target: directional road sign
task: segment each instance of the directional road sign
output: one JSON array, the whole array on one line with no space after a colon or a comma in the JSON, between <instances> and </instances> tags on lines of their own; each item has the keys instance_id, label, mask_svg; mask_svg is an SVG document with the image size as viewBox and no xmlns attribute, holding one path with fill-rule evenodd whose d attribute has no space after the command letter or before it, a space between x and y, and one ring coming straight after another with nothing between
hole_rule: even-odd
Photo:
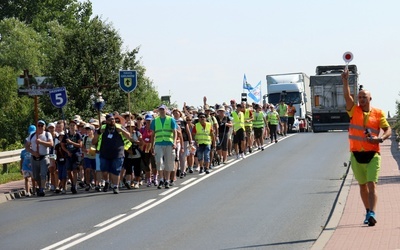
<instances>
[{"instance_id":1,"label":"directional road sign","mask_svg":"<svg viewBox=\"0 0 400 250\"><path fill-rule=\"evenodd\" d=\"M119 75L120 79L120 86L122 90L128 93L133 91L136 88L137 84L137 72L133 70L121 70Z\"/></svg>"},{"instance_id":2,"label":"directional road sign","mask_svg":"<svg viewBox=\"0 0 400 250\"><path fill-rule=\"evenodd\" d=\"M52 104L56 107L59 108L61 108L66 105L68 100L67 97L66 88L64 87L58 87L60 88L56 88L49 90L49 92Z\"/></svg>"}]
</instances>

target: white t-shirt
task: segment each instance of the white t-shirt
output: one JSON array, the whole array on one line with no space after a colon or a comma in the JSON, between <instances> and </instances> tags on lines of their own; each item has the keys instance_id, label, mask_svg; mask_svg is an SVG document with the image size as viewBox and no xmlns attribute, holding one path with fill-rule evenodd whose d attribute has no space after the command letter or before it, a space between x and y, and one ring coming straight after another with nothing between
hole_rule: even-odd
<instances>
[{"instance_id":1,"label":"white t-shirt","mask_svg":"<svg viewBox=\"0 0 400 250\"><path fill-rule=\"evenodd\" d=\"M37 152L37 146L36 142L37 134L36 132L33 136L30 135L27 139L31 144L31 149L35 152ZM51 133L45 131L37 137L43 141L53 141L53 137L52 137ZM41 155L45 155L49 154L49 147L39 144L39 154Z\"/></svg>"}]
</instances>

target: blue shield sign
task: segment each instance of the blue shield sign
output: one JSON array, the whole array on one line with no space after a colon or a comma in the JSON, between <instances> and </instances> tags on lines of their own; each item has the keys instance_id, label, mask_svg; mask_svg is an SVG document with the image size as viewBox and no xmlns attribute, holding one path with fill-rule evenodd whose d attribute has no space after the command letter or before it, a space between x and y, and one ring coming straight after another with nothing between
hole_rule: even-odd
<instances>
[{"instance_id":1,"label":"blue shield sign","mask_svg":"<svg viewBox=\"0 0 400 250\"><path fill-rule=\"evenodd\" d=\"M49 92L51 101L54 106L58 108L61 108L66 105L68 100L67 97L66 88L64 87L58 87L60 88L55 88L50 90Z\"/></svg>"},{"instance_id":2,"label":"blue shield sign","mask_svg":"<svg viewBox=\"0 0 400 250\"><path fill-rule=\"evenodd\" d=\"M119 75L120 81L120 86L122 90L128 93L133 91L136 88L137 84L137 72L133 70L121 70Z\"/></svg>"}]
</instances>

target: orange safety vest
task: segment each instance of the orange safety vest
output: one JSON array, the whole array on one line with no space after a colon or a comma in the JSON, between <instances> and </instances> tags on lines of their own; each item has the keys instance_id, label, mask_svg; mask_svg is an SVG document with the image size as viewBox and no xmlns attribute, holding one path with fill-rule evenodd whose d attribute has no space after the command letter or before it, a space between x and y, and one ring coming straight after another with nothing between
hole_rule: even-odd
<instances>
[{"instance_id":1,"label":"orange safety vest","mask_svg":"<svg viewBox=\"0 0 400 250\"><path fill-rule=\"evenodd\" d=\"M382 112L380 109L372 108L367 121L364 125L364 112L360 106L356 106L354 109L353 115L351 118L349 128L349 133L350 151L358 151L356 152L365 151L371 151L380 152L379 144L374 144L367 141L366 129L369 129L372 137L379 135L380 129L380 123L382 116Z\"/></svg>"}]
</instances>

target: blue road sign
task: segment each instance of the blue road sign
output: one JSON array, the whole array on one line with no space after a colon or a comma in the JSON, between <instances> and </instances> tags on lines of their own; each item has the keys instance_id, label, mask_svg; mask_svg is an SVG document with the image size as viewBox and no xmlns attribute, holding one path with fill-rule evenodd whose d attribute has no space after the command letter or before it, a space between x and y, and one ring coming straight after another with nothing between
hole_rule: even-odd
<instances>
[{"instance_id":1,"label":"blue road sign","mask_svg":"<svg viewBox=\"0 0 400 250\"><path fill-rule=\"evenodd\" d=\"M66 105L68 100L67 97L66 88L64 87L58 87L60 88L56 88L49 90L50 98L53 105L58 108L61 108Z\"/></svg>"},{"instance_id":2,"label":"blue road sign","mask_svg":"<svg viewBox=\"0 0 400 250\"><path fill-rule=\"evenodd\" d=\"M136 88L137 84L137 72L133 70L121 70L119 75L120 81L120 86L122 90L128 93L133 91Z\"/></svg>"}]
</instances>

